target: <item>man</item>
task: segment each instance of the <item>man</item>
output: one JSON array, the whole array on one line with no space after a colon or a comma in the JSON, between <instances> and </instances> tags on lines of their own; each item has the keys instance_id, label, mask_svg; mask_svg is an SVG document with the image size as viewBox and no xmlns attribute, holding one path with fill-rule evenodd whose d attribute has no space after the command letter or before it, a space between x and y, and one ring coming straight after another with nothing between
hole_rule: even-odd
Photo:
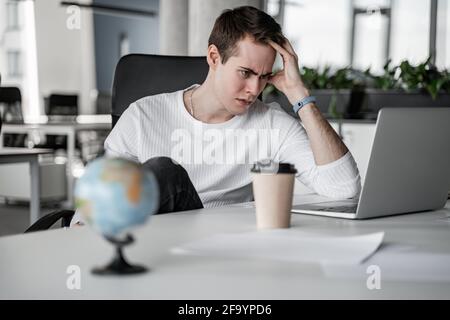
<instances>
[{"instance_id":1,"label":"man","mask_svg":"<svg viewBox=\"0 0 450 320\"><path fill-rule=\"evenodd\" d=\"M210 35L206 58L210 69L204 83L177 92L145 97L133 103L123 114L105 142L105 148L108 155L128 158L142 163L155 173L161 190L159 213L217 206L253 200L250 169L253 161L259 160L262 154L276 161L293 163L298 171L297 179L319 194L334 198L352 198L360 193L360 178L355 161L344 144L320 112L302 81L299 71L297 56L288 40L282 35L281 28L272 17L255 8L247 6L225 11L217 19ZM292 118L276 104L268 106L256 99L268 83L272 84L287 96L291 104L297 108L298 119ZM272 70L277 53L281 55L283 62L283 70L273 75ZM266 147L254 152L254 146L259 144L258 137L267 141ZM249 145L242 144L247 137ZM248 134L249 130L256 135Z\"/></svg>"}]
</instances>

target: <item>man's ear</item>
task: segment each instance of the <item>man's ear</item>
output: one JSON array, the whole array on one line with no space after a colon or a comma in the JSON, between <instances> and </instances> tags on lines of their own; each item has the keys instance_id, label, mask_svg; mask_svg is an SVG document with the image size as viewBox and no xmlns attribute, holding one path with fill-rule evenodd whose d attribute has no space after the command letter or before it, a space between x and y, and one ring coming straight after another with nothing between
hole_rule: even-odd
<instances>
[{"instance_id":1,"label":"man's ear","mask_svg":"<svg viewBox=\"0 0 450 320\"><path fill-rule=\"evenodd\" d=\"M208 47L207 54L207 62L209 66L214 71L221 62L221 59L218 48L213 44L212 44Z\"/></svg>"}]
</instances>

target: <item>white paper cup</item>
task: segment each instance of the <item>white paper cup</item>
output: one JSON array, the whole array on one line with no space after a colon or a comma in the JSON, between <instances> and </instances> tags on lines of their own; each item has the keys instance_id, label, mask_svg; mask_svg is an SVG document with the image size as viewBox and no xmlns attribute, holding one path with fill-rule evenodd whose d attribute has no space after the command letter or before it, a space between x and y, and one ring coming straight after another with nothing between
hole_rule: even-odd
<instances>
[{"instance_id":1,"label":"white paper cup","mask_svg":"<svg viewBox=\"0 0 450 320\"><path fill-rule=\"evenodd\" d=\"M283 228L290 228L292 202L296 171L291 164L274 164L269 170L265 170L258 167L252 169L253 183L253 192L256 209L256 223L258 229Z\"/></svg>"}]
</instances>

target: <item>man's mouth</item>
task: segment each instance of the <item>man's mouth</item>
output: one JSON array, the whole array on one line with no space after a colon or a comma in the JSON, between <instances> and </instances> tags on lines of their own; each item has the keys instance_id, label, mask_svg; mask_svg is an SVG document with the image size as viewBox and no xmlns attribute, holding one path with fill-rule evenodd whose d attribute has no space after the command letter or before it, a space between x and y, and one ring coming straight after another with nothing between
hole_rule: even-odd
<instances>
[{"instance_id":1,"label":"man's mouth","mask_svg":"<svg viewBox=\"0 0 450 320\"><path fill-rule=\"evenodd\" d=\"M252 103L254 101L250 100L237 98L235 99L238 100L241 104L246 105L248 105Z\"/></svg>"}]
</instances>

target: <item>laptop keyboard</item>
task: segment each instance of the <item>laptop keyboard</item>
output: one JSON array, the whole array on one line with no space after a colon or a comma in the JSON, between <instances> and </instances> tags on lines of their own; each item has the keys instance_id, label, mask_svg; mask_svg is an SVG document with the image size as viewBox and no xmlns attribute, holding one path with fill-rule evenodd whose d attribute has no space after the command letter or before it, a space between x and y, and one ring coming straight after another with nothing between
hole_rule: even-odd
<instances>
[{"instance_id":1,"label":"laptop keyboard","mask_svg":"<svg viewBox=\"0 0 450 320\"><path fill-rule=\"evenodd\" d=\"M357 209L357 205L352 205L348 206L341 206L327 207L323 207L315 209L313 210L318 211L334 212L347 213L356 213Z\"/></svg>"}]
</instances>

